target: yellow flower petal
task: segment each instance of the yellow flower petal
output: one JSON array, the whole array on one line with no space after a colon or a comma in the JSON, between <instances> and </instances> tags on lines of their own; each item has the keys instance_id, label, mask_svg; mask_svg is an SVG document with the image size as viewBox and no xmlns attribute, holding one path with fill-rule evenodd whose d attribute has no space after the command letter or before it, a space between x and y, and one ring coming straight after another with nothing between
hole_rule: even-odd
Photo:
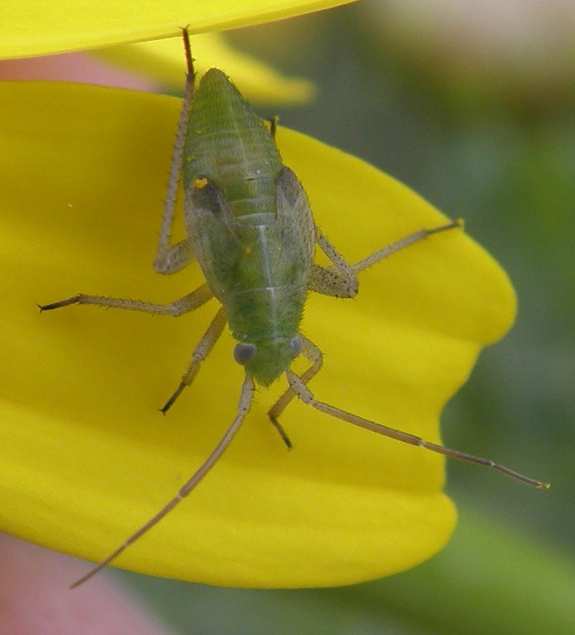
<instances>
[{"instance_id":1,"label":"yellow flower petal","mask_svg":"<svg viewBox=\"0 0 575 635\"><path fill-rule=\"evenodd\" d=\"M7 58L27 57L85 49L105 47L125 43L176 36L182 26L189 25L190 34L235 28L268 22L346 4L355 0L212 0L198 4L185 0L162 0L131 1L103 0L96 2L77 0L70 2L52 1L48 7L43 0L3 0L0 12L0 59Z\"/></svg>"},{"instance_id":2,"label":"yellow flower petal","mask_svg":"<svg viewBox=\"0 0 575 635\"><path fill-rule=\"evenodd\" d=\"M233 78L240 91L251 101L263 103L304 103L313 97L313 84L305 79L297 78L284 78L270 67L251 56L232 48L220 34L209 33L194 36L191 43L197 71L200 76L212 66L220 68ZM152 42L126 45L96 50L93 54L126 69L136 72L159 83L177 90L183 90L185 63L181 38L171 38Z\"/></svg>"},{"instance_id":3,"label":"yellow flower petal","mask_svg":"<svg viewBox=\"0 0 575 635\"><path fill-rule=\"evenodd\" d=\"M243 371L232 359L232 339L225 335L193 384L165 419L156 410L174 388L196 342L216 308L215 302L179 320L77 306L41 316L34 306L80 292L136 297L161 302L178 298L202 282L197 265L176 276L159 277L151 269L179 103L175 98L69 84L0 83L4 116L0 136L0 172L6 176L0 192L3 288L0 340L4 362L0 365L1 529L52 548L100 560L167 500L213 447L234 415ZM455 508L443 493L444 463L437 455L365 432L294 402L282 417L296 447L288 453L264 414L284 386L279 382L267 391L259 390L254 409L227 454L189 499L122 557L118 565L142 572L222 585L289 587L345 584L398 572L428 558L446 543L455 522ZM514 316L514 293L504 273L484 251L460 231L431 238L362 274L360 297L350 302L311 295L302 330L326 351L325 368L312 383L316 396L358 413L437 441L438 417L445 402L467 378L481 345L501 337ZM281 128L277 133L285 162L299 174L310 195L317 222L346 256L355 259L413 230L442 223L445 218L406 187L359 160L295 132Z\"/></svg>"}]
</instances>

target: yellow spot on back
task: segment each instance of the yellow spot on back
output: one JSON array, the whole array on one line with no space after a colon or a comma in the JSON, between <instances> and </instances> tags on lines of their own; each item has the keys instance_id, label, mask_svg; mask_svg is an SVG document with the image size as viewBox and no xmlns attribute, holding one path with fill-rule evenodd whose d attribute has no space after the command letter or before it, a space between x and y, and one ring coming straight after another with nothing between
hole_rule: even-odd
<instances>
[{"instance_id":1,"label":"yellow spot on back","mask_svg":"<svg viewBox=\"0 0 575 635\"><path fill-rule=\"evenodd\" d=\"M193 184L194 188L198 189L202 189L206 187L208 183L208 179L204 177L200 178L198 178L194 180Z\"/></svg>"}]
</instances>

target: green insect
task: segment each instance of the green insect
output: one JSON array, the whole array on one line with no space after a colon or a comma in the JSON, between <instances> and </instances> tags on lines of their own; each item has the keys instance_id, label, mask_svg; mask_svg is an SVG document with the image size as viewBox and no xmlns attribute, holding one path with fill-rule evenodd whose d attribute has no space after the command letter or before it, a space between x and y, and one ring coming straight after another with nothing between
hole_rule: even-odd
<instances>
[{"instance_id":1,"label":"green insect","mask_svg":"<svg viewBox=\"0 0 575 635\"><path fill-rule=\"evenodd\" d=\"M329 415L402 442L425 448L455 459L487 466L543 490L549 486L492 461L434 444L409 433L384 426L315 399L306 384L322 369L321 350L298 331L308 291L343 298L353 298L358 292L357 273L429 236L460 227L457 222L415 232L350 266L315 225L305 192L294 173L284 165L275 143L275 120L268 126L253 111L224 73L214 67L205 74L197 89L187 29L182 30L188 70L184 98L173 156L155 266L157 273L170 274L182 270L195 256L205 276L206 284L171 304L163 305L125 299L80 294L40 307L43 312L79 303L175 316L194 310L215 296L222 304L194 351L190 364L177 388L161 409L165 414L186 387L190 385L227 323L236 341L234 359L246 369L235 419L211 454L178 492L176 496L103 561L74 583L74 587L83 583L117 557L172 510L200 482L223 454L249 412L256 382L266 387L285 372L289 387L268 412L271 421L288 447L292 445L278 418L294 397ZM174 245L171 237L179 179L183 181L186 238ZM302 353L311 364L300 377L290 369L291 362ZM314 250L317 245L332 263L327 269L314 263Z\"/></svg>"}]
</instances>

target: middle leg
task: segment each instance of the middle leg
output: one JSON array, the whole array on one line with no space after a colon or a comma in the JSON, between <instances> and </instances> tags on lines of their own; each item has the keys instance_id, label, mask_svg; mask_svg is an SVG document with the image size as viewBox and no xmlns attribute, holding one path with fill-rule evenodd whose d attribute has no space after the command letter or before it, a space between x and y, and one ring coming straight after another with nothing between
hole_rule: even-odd
<instances>
[{"instance_id":1,"label":"middle leg","mask_svg":"<svg viewBox=\"0 0 575 635\"><path fill-rule=\"evenodd\" d=\"M456 228L461 227L462 223L457 220L435 228L419 230L380 249L351 266L321 232L317 229L317 243L333 264L329 268L313 265L308 289L324 295L346 298L354 298L358 291L357 273L374 265L386 258L432 235Z\"/></svg>"},{"instance_id":2,"label":"middle leg","mask_svg":"<svg viewBox=\"0 0 575 635\"><path fill-rule=\"evenodd\" d=\"M443 225L430 229L423 229L408 235L394 242L387 245L351 266L354 272L359 272L368 268L388 257L410 246L427 238L431 235L462 227L462 220L455 220Z\"/></svg>"},{"instance_id":3,"label":"middle leg","mask_svg":"<svg viewBox=\"0 0 575 635\"><path fill-rule=\"evenodd\" d=\"M359 285L355 271L353 269L344 258L320 231L316 226L316 242L332 264L331 268L327 268L313 264L309 282L309 289L321 294L331 296L345 298L353 298L357 294Z\"/></svg>"},{"instance_id":4,"label":"middle leg","mask_svg":"<svg viewBox=\"0 0 575 635\"><path fill-rule=\"evenodd\" d=\"M38 305L41 312L57 309L76 304L102 306L106 308L113 308L127 310L132 310L161 315L168 315L176 317L193 310L201 306L214 296L208 286L204 284L193 292L169 304L158 304L137 300L94 295L78 294L59 301L43 305Z\"/></svg>"}]
</instances>

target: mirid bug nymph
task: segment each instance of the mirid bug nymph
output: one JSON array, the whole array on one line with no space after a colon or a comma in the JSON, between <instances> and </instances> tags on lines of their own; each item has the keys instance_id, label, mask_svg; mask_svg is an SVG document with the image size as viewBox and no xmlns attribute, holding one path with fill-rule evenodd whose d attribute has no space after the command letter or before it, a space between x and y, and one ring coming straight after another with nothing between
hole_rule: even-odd
<instances>
[{"instance_id":1,"label":"mirid bug nymph","mask_svg":"<svg viewBox=\"0 0 575 635\"><path fill-rule=\"evenodd\" d=\"M315 399L307 384L322 368L322 354L319 348L299 332L308 291L341 298L353 298L358 292L357 274L399 251L433 235L460 228L458 221L418 231L382 248L354 264L348 264L316 226L305 193L295 174L283 164L275 142L276 126L260 119L222 71L212 68L204 76L196 89L188 32L182 30L187 62L187 81L173 155L158 248L154 264L156 272L168 275L182 270L195 256L207 282L187 295L167 305L117 298L79 294L41 307L42 312L78 303L175 316L180 316L215 298L222 304L195 349L190 364L178 386L161 409L165 414L193 379L227 324L237 342L232 357L246 369L236 415L223 437L201 466L158 513L146 522L119 547L72 586L82 584L109 563L171 511L203 479L225 451L250 410L255 383L266 386L285 373L289 387L269 411L269 418L289 448L292 444L278 419L294 397L330 416L408 444L419 446L458 460L483 465L543 490L549 485L523 475L493 461L431 443L411 434L379 424ZM174 244L171 238L179 183L183 184L186 238ZM293 360L303 354L311 364L301 376L289 369ZM326 268L313 263L316 245L332 263Z\"/></svg>"}]
</instances>

